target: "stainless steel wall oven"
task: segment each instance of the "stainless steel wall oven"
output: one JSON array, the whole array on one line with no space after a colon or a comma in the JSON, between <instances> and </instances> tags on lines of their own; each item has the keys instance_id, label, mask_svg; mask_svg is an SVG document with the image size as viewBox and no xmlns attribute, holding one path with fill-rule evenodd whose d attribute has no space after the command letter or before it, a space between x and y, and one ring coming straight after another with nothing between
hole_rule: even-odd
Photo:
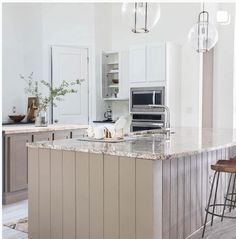
<instances>
[{"instance_id":1,"label":"stainless steel wall oven","mask_svg":"<svg viewBox=\"0 0 236 239\"><path fill-rule=\"evenodd\" d=\"M158 109L150 107L150 105L164 105L165 103L165 88L163 87L157 87L153 88L131 88L130 93L130 112L132 116L131 132L132 131L136 131L153 129L157 129L163 127L165 119L165 114L163 110L164 109Z\"/></svg>"}]
</instances>

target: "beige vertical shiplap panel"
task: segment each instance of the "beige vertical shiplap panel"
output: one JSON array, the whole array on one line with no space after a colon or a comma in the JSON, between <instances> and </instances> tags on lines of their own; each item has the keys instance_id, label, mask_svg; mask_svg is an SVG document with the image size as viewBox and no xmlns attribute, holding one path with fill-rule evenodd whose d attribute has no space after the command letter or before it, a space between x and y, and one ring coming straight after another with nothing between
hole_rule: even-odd
<instances>
[{"instance_id":1,"label":"beige vertical shiplap panel","mask_svg":"<svg viewBox=\"0 0 236 239\"><path fill-rule=\"evenodd\" d=\"M66 238L75 239L76 226L76 214L75 193L75 152L67 151L63 151L63 239L68 239Z\"/></svg>"},{"instance_id":2,"label":"beige vertical shiplap panel","mask_svg":"<svg viewBox=\"0 0 236 239\"><path fill-rule=\"evenodd\" d=\"M162 170L163 164L162 160L158 160L153 162L153 180L154 200L153 204L154 212L154 220L153 224L154 230L154 234L153 238L158 239L162 239L162 219L163 209L162 207L163 203L163 199L162 195L163 185Z\"/></svg>"},{"instance_id":3,"label":"beige vertical shiplap panel","mask_svg":"<svg viewBox=\"0 0 236 239\"><path fill-rule=\"evenodd\" d=\"M208 153L206 152L205 151L202 155L202 161L201 159L202 167L202 208L201 212L202 216L202 225L203 223L203 222L205 214L205 209L207 204L208 196L207 198L208 186L208 180L209 182L208 175Z\"/></svg>"},{"instance_id":4,"label":"beige vertical shiplap panel","mask_svg":"<svg viewBox=\"0 0 236 239\"><path fill-rule=\"evenodd\" d=\"M196 189L197 181L197 176L196 169L197 165L196 162L197 160L196 155L192 155L190 159L191 160L190 165L191 163L191 176L190 180L191 194L191 233L193 233L197 228L197 187Z\"/></svg>"},{"instance_id":5,"label":"beige vertical shiplap panel","mask_svg":"<svg viewBox=\"0 0 236 239\"><path fill-rule=\"evenodd\" d=\"M119 178L120 196L119 194L120 200L120 239L135 239L135 160L134 158L120 157Z\"/></svg>"},{"instance_id":6,"label":"beige vertical shiplap panel","mask_svg":"<svg viewBox=\"0 0 236 239\"><path fill-rule=\"evenodd\" d=\"M213 184L211 184L213 177L214 173L211 169L211 164L213 164L213 155L215 151L211 151L207 153L208 155L208 180L207 182L208 186L207 195L207 199L209 199L210 192L211 186Z\"/></svg>"},{"instance_id":7,"label":"beige vertical shiplap panel","mask_svg":"<svg viewBox=\"0 0 236 239\"><path fill-rule=\"evenodd\" d=\"M202 160L203 162L202 154L199 153L196 157L196 193L196 200L197 206L196 210L197 222L197 228L200 228L202 224Z\"/></svg>"},{"instance_id":8,"label":"beige vertical shiplap panel","mask_svg":"<svg viewBox=\"0 0 236 239\"><path fill-rule=\"evenodd\" d=\"M153 161L149 160L136 159L136 239L153 239Z\"/></svg>"},{"instance_id":9,"label":"beige vertical shiplap panel","mask_svg":"<svg viewBox=\"0 0 236 239\"><path fill-rule=\"evenodd\" d=\"M178 173L178 192L178 196L177 200L178 204L178 239L183 239L184 237L184 226L185 218L184 220L185 204L185 192L184 188L185 182L185 175L184 158L179 158L178 161L178 169L177 167Z\"/></svg>"},{"instance_id":10,"label":"beige vertical shiplap panel","mask_svg":"<svg viewBox=\"0 0 236 239\"><path fill-rule=\"evenodd\" d=\"M191 179L190 164L191 160L190 157L185 157L185 193L185 199L184 197L185 203L185 224L184 228L185 232L185 236L184 238L191 234L191 199L190 194L191 196L191 189L190 185Z\"/></svg>"},{"instance_id":11,"label":"beige vertical shiplap panel","mask_svg":"<svg viewBox=\"0 0 236 239\"><path fill-rule=\"evenodd\" d=\"M225 173L221 173L220 177L222 184L221 182L222 189L221 187L220 199L218 201L219 203L223 203L224 201L224 195L226 191L226 186ZM230 158L227 158L227 148L223 148L225 149L222 149L222 159L227 160ZM220 213L222 210L221 208Z\"/></svg>"},{"instance_id":12,"label":"beige vertical shiplap panel","mask_svg":"<svg viewBox=\"0 0 236 239\"><path fill-rule=\"evenodd\" d=\"M63 177L62 172L62 151L60 150L51 150L51 239L63 239L62 224L63 226L62 221L63 214L62 209L63 209L62 200L62 181Z\"/></svg>"},{"instance_id":13,"label":"beige vertical shiplap panel","mask_svg":"<svg viewBox=\"0 0 236 239\"><path fill-rule=\"evenodd\" d=\"M76 239L89 239L89 154L87 153L81 153L77 152L76 155Z\"/></svg>"},{"instance_id":14,"label":"beige vertical shiplap panel","mask_svg":"<svg viewBox=\"0 0 236 239\"><path fill-rule=\"evenodd\" d=\"M28 148L28 194L29 206L28 211L29 223L28 227L29 231L29 239L39 239L39 206L38 208L39 202L39 191L38 193L39 187L38 189L39 183L39 176L38 171L39 167L38 156L38 149L36 148Z\"/></svg>"},{"instance_id":15,"label":"beige vertical shiplap panel","mask_svg":"<svg viewBox=\"0 0 236 239\"><path fill-rule=\"evenodd\" d=\"M50 150L48 149L39 149L39 231L40 239L50 239L51 234L50 221L51 223L50 217L50 213L51 209L50 208L50 201L51 203L50 196L50 190L51 192L50 183L50 171L51 167L50 162Z\"/></svg>"},{"instance_id":16,"label":"beige vertical shiplap panel","mask_svg":"<svg viewBox=\"0 0 236 239\"><path fill-rule=\"evenodd\" d=\"M162 238L165 239L170 239L170 220L171 222L170 215L170 196L171 184L170 179L171 181L171 174L170 176L171 171L171 167L170 160L164 160L163 163L163 170L162 175L163 179L162 183L163 187L162 195L163 197L163 201L162 220Z\"/></svg>"},{"instance_id":17,"label":"beige vertical shiplap panel","mask_svg":"<svg viewBox=\"0 0 236 239\"><path fill-rule=\"evenodd\" d=\"M119 157L117 156L104 155L104 239L119 239Z\"/></svg>"},{"instance_id":18,"label":"beige vertical shiplap panel","mask_svg":"<svg viewBox=\"0 0 236 239\"><path fill-rule=\"evenodd\" d=\"M170 210L171 214L170 219L170 238L173 239L178 238L178 221L177 223L178 217L177 213L178 211L178 200L177 202L178 194L178 171L177 173L178 165L178 160L177 158L173 160L170 160L171 172L170 171L171 176L171 180L170 181L171 185L170 192Z\"/></svg>"},{"instance_id":19,"label":"beige vertical shiplap panel","mask_svg":"<svg viewBox=\"0 0 236 239\"><path fill-rule=\"evenodd\" d=\"M220 176L219 185L218 191L219 190L217 194L217 203L222 203L223 201L223 186L222 175L223 175L221 172ZM225 159L224 158L224 149L220 149L219 151L218 149L217 156L217 160ZM221 208L219 206L217 209L218 214L219 213L221 212Z\"/></svg>"},{"instance_id":20,"label":"beige vertical shiplap panel","mask_svg":"<svg viewBox=\"0 0 236 239\"><path fill-rule=\"evenodd\" d=\"M103 155L101 154L90 154L90 239L102 239L104 238L103 229L103 220L104 222L103 213L104 210L103 205Z\"/></svg>"}]
</instances>

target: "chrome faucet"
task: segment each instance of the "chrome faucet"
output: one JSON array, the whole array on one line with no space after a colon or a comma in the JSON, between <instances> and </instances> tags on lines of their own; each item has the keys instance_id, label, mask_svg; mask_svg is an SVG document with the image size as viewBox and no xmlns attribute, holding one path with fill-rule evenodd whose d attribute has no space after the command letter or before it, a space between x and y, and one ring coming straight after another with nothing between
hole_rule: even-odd
<instances>
[{"instance_id":1,"label":"chrome faucet","mask_svg":"<svg viewBox=\"0 0 236 239\"><path fill-rule=\"evenodd\" d=\"M168 139L170 136L170 112L169 107L165 106L167 105L162 105L150 104L149 107L154 108L160 108L165 110L165 117L164 128L166 132Z\"/></svg>"}]
</instances>

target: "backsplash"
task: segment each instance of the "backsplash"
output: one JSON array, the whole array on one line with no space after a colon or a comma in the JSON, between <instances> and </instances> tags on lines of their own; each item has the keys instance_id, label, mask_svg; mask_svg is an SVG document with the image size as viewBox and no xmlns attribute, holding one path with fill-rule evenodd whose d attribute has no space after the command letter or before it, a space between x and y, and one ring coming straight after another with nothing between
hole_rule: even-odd
<instances>
[{"instance_id":1,"label":"backsplash","mask_svg":"<svg viewBox=\"0 0 236 239\"><path fill-rule=\"evenodd\" d=\"M113 103L112 101L110 105L112 108L112 116L113 120L117 120L120 116L125 116L129 114L129 101L113 101Z\"/></svg>"}]
</instances>

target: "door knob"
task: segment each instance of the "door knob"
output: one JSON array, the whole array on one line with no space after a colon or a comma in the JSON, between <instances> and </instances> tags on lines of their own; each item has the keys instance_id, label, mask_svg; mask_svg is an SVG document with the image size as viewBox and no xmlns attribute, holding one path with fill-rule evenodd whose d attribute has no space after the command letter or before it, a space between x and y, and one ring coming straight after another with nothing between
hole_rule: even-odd
<instances>
[{"instance_id":1,"label":"door knob","mask_svg":"<svg viewBox=\"0 0 236 239\"><path fill-rule=\"evenodd\" d=\"M83 77L82 79L78 79L76 80L78 84L86 81L85 80Z\"/></svg>"},{"instance_id":2,"label":"door knob","mask_svg":"<svg viewBox=\"0 0 236 239\"><path fill-rule=\"evenodd\" d=\"M54 123L58 123L58 119L56 119L55 118Z\"/></svg>"}]
</instances>

